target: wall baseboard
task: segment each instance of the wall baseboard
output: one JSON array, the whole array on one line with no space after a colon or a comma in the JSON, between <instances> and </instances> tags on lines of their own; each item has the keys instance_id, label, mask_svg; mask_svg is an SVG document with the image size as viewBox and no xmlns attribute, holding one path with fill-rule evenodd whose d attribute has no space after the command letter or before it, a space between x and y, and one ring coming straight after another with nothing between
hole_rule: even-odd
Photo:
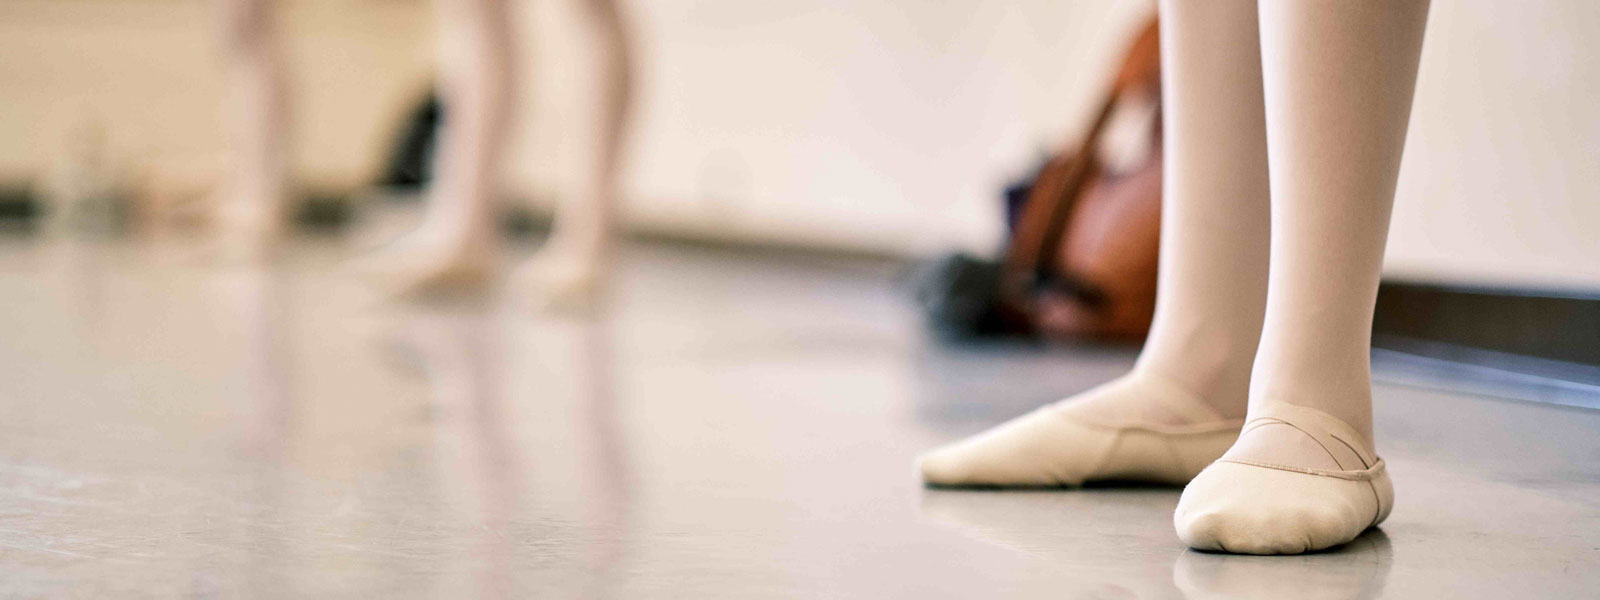
<instances>
[{"instance_id":1,"label":"wall baseboard","mask_svg":"<svg viewBox=\"0 0 1600 600\"><path fill-rule=\"evenodd\" d=\"M1373 327L1373 346L1377 348L1520 374L1588 385L1600 385L1600 293L1479 287L1386 280L1380 286Z\"/></svg>"}]
</instances>

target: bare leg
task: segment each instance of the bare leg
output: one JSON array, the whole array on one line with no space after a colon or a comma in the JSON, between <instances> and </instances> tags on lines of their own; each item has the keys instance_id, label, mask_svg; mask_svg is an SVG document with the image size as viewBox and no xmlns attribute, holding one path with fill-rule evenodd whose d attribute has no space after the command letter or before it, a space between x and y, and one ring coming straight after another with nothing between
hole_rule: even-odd
<instances>
[{"instance_id":1,"label":"bare leg","mask_svg":"<svg viewBox=\"0 0 1600 600\"><path fill-rule=\"evenodd\" d=\"M569 306L585 305L598 287L610 257L616 234L616 209L623 148L633 89L633 62L630 33L617 0L582 0L599 56L599 109L594 128L597 155L585 192L561 200L552 238L519 277L546 303Z\"/></svg>"},{"instance_id":2,"label":"bare leg","mask_svg":"<svg viewBox=\"0 0 1600 600\"><path fill-rule=\"evenodd\" d=\"M499 244L495 206L514 90L512 30L507 0L435 0L441 32L439 38L440 85L445 114L428 208L422 226L374 261L377 269L393 277L392 284L399 293L426 292L454 286L473 286L486 282L498 257Z\"/></svg>"},{"instance_id":3,"label":"bare leg","mask_svg":"<svg viewBox=\"0 0 1600 600\"><path fill-rule=\"evenodd\" d=\"M217 222L220 238L232 253L256 257L270 247L282 232L287 163L286 140L287 108L283 61L276 34L276 2L272 0L220 0L219 7L228 92L227 116L230 126L232 156L217 208Z\"/></svg>"},{"instance_id":4,"label":"bare leg","mask_svg":"<svg viewBox=\"0 0 1600 600\"><path fill-rule=\"evenodd\" d=\"M1296 553L1342 544L1383 519L1392 505L1392 486L1372 443L1369 343L1375 298L1428 7L1426 0L1372 2L1337 0L1280 0L1262 3L1259 9L1272 194L1271 263L1264 328L1251 382L1249 423L1237 444L1187 488L1175 518L1181 536L1195 547L1255 553Z\"/></svg>"},{"instance_id":5,"label":"bare leg","mask_svg":"<svg viewBox=\"0 0 1600 600\"><path fill-rule=\"evenodd\" d=\"M1158 303L1151 333L1134 371L1127 376L928 455L921 461L925 480L938 484L1049 485L1120 476L1182 484L1231 445L1245 412L1250 367L1260 332L1266 292L1269 227L1265 123L1263 113L1255 0L1220 0L1201 3L1161 2L1166 154ZM1098 462L1105 455L1119 460ZM1116 429L1118 438L1102 432Z\"/></svg>"}]
</instances>

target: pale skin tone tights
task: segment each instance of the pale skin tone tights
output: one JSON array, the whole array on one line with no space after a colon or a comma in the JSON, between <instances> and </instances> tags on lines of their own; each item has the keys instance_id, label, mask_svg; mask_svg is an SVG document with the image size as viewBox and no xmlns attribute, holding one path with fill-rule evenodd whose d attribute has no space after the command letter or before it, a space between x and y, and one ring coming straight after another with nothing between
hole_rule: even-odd
<instances>
[{"instance_id":1,"label":"pale skin tone tights","mask_svg":"<svg viewBox=\"0 0 1600 600\"><path fill-rule=\"evenodd\" d=\"M1169 212L1163 267L1157 321L1142 362L1157 369L1214 354L1215 365L1171 367L1172 375L1227 414L1263 402L1285 402L1321 410L1349 424L1367 440L1373 439L1369 348L1373 310L1426 19L1427 1L1376 2L1333 0L1216 1L1164 0L1161 4L1166 99ZM1270 428L1242 438L1231 453L1313 462L1326 459L1290 433Z\"/></svg>"}]
</instances>

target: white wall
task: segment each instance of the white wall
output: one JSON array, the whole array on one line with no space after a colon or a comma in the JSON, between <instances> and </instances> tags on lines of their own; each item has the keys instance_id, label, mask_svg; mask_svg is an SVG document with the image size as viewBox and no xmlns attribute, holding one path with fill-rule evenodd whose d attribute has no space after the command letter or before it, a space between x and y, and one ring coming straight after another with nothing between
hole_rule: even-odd
<instances>
[{"instance_id":1,"label":"white wall","mask_svg":"<svg viewBox=\"0 0 1600 600\"><path fill-rule=\"evenodd\" d=\"M1516 2L1497 0L1434 0L1388 247L1388 272L1420 279L1488 284L1548 286L1600 290L1600 34L1600 3L1587 0L1544 0Z\"/></svg>"},{"instance_id":2,"label":"white wall","mask_svg":"<svg viewBox=\"0 0 1600 600\"><path fill-rule=\"evenodd\" d=\"M1046 147L1079 126L1130 33L1151 8L1142 2L1078 1L997 2L978 0L932 3L843 0L783 1L630 2L642 40L642 91L630 187L635 218L722 233L732 232L900 251L937 249L952 243L991 248L999 231L996 191ZM581 90L583 45L560 26L576 22L555 3L535 3L534 31L545 35L534 43L531 80L569 83ZM553 111L554 100L534 100L524 165L576 160L544 147L570 137L583 99L575 95L576 105ZM534 167L534 181L549 181L563 174Z\"/></svg>"},{"instance_id":3,"label":"white wall","mask_svg":"<svg viewBox=\"0 0 1600 600\"><path fill-rule=\"evenodd\" d=\"M0 176L26 176L43 170L59 151L64 133L86 119L100 123L108 130L110 150L135 170L212 174L221 168L224 145L220 108L221 80L216 51L216 16L205 0L0 0ZM397 0L295 0L285 12L289 57L296 75L293 109L297 169L306 177L339 183L355 181L378 158L373 144L385 135L408 98L428 82L431 22L425 2Z\"/></svg>"},{"instance_id":4,"label":"white wall","mask_svg":"<svg viewBox=\"0 0 1600 600\"><path fill-rule=\"evenodd\" d=\"M997 239L997 190L1043 147L1075 132L1130 32L1150 7L1142 0L892 2L835 0L633 0L630 4L643 51L628 212L639 224L705 233L916 252L956 245L982 249ZM1583 0L1437 0L1434 4L1390 244L1389 272L1413 278L1600 289L1600 113L1600 40L1600 3ZM202 0L8 0L0 3L0 173L27 174L42 169L63 130L88 109L111 125L114 147L133 164L170 170L214 171L223 148L217 120L218 83L208 11ZM286 0L297 88L297 167L304 177L338 183L358 182L375 164L394 115L425 80L433 58L429 14L425 0ZM517 129L511 185L540 197L580 193L588 109L587 50L573 0L524 2L526 111Z\"/></svg>"}]
</instances>

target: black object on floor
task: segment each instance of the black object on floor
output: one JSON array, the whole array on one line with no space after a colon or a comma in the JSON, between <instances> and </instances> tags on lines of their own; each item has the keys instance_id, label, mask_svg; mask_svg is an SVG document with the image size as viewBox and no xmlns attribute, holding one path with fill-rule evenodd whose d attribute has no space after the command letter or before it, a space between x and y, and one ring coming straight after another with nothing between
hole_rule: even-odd
<instances>
[{"instance_id":1,"label":"black object on floor","mask_svg":"<svg viewBox=\"0 0 1600 600\"><path fill-rule=\"evenodd\" d=\"M0 227L14 231L30 231L35 228L43 215L42 202L34 195L31 184L0 184Z\"/></svg>"},{"instance_id":2,"label":"black object on floor","mask_svg":"<svg viewBox=\"0 0 1600 600\"><path fill-rule=\"evenodd\" d=\"M1002 270L998 262L981 259L964 253L953 253L921 265L913 276L916 301L930 330L939 336L948 339L958 339L1016 333L1007 324L1001 313L998 295Z\"/></svg>"},{"instance_id":3,"label":"black object on floor","mask_svg":"<svg viewBox=\"0 0 1600 600\"><path fill-rule=\"evenodd\" d=\"M292 222L303 228L316 231L331 232L341 230L353 220L353 200L348 193L337 191L312 191L303 194L292 215Z\"/></svg>"},{"instance_id":4,"label":"black object on floor","mask_svg":"<svg viewBox=\"0 0 1600 600\"><path fill-rule=\"evenodd\" d=\"M436 91L430 88L419 101L407 113L399 125L399 132L382 172L377 182L378 186L409 190L420 189L431 179L432 159L437 138L437 131L444 117L444 109ZM397 194L394 198L411 198Z\"/></svg>"}]
</instances>

